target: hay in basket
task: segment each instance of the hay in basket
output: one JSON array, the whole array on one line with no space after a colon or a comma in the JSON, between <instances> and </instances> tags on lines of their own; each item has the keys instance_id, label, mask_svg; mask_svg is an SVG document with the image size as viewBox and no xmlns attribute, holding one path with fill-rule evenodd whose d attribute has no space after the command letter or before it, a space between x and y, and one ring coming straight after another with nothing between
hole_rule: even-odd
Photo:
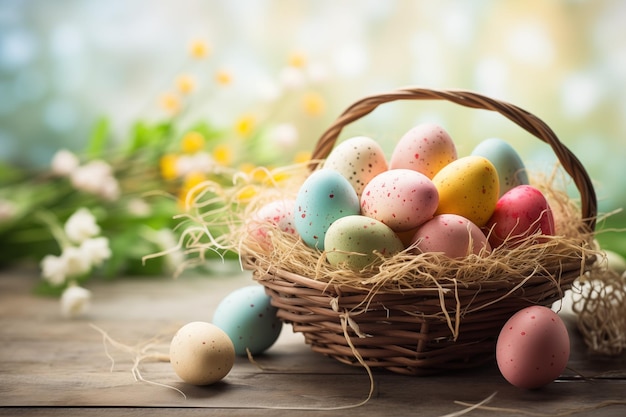
<instances>
[{"instance_id":1,"label":"hay in basket","mask_svg":"<svg viewBox=\"0 0 626 417\"><path fill-rule=\"evenodd\" d=\"M402 374L418 375L477 366L494 358L496 338L504 322L518 310L531 305L550 305L559 300L576 279L590 270L596 257L593 244L597 205L593 186L582 164L558 139L554 132L541 120L516 106L469 91L406 88L361 99L345 110L320 138L313 152L313 162L307 166L289 167L268 174L266 180L255 185L244 175L236 176L235 185L231 190L217 189L206 186L196 205L200 227L190 228L191 250L234 249L239 252L244 267L253 271L253 277L266 288L281 319L293 325L294 331L301 332L313 350L348 364L388 370ZM416 254L406 251L390 257L381 257L380 262L359 272L334 267L327 263L323 252L307 247L298 237L275 228L267 233L271 241L269 249L246 237L250 230L247 219L263 204L276 199L294 197L300 184L329 154L343 128L350 123L370 113L381 104L397 100L442 100L466 107L497 112L549 145L580 194L580 201L576 203L556 186L557 177L535 179L534 184L544 192L554 213L557 234L538 243L531 239L512 249L498 249L485 256L472 255L462 259L452 259L433 253ZM241 204L241 191L256 186L254 196L245 204ZM221 234L210 233L211 227L220 228ZM209 243L203 242L199 235L209 236Z\"/></svg>"}]
</instances>

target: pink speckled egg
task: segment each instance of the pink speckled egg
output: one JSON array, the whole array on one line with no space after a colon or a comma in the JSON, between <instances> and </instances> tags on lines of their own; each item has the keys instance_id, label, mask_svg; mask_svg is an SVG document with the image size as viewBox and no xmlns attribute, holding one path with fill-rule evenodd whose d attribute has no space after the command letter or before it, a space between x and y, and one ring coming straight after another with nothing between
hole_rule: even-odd
<instances>
[{"instance_id":1,"label":"pink speckled egg","mask_svg":"<svg viewBox=\"0 0 626 417\"><path fill-rule=\"evenodd\" d=\"M439 252L451 258L462 258L472 254L490 253L491 248L486 237L478 226L477 226L469 220L461 216L453 214L443 214L436 216L419 227L412 239L413 251L419 253Z\"/></svg>"},{"instance_id":2,"label":"pink speckled egg","mask_svg":"<svg viewBox=\"0 0 626 417\"><path fill-rule=\"evenodd\" d=\"M430 219L437 208L439 199L437 189L428 177L416 171L405 169L394 169L383 172L372 179L364 189L361 198L361 214L375 219L385 224L396 232L406 231L414 228Z\"/></svg>"},{"instance_id":3,"label":"pink speckled egg","mask_svg":"<svg viewBox=\"0 0 626 417\"><path fill-rule=\"evenodd\" d=\"M523 309L514 314L502 328L497 340L496 351L496 358L499 369L504 378L513 385L520 388L531 389L539 388L555 380L564 370L569 359L570 351L570 342L567 329L561 318L551 309L541 306L532 306Z\"/></svg>"},{"instance_id":4,"label":"pink speckled egg","mask_svg":"<svg viewBox=\"0 0 626 417\"><path fill-rule=\"evenodd\" d=\"M533 235L555 235L555 226L552 212L546 199L540 190L530 185L519 185L506 192L498 201L494 211L485 228L491 231L489 237L490 244L494 247L504 246L511 247L518 246L523 240Z\"/></svg>"},{"instance_id":5,"label":"pink speckled egg","mask_svg":"<svg viewBox=\"0 0 626 417\"><path fill-rule=\"evenodd\" d=\"M346 140L337 145L332 151L324 163L324 168L332 169L337 171L347 178L354 188L358 196L360 196L364 187L367 185L372 178L388 169L388 164L385 157L384 152L379 144L371 138L363 136L357 136Z\"/></svg>"},{"instance_id":6,"label":"pink speckled egg","mask_svg":"<svg viewBox=\"0 0 626 417\"><path fill-rule=\"evenodd\" d=\"M255 212L248 223L248 237L255 240L262 248L267 250L271 249L271 240L268 234L275 230L279 230L293 235L297 235L294 223L294 215L295 199L282 199L270 202L264 205Z\"/></svg>"},{"instance_id":7,"label":"pink speckled egg","mask_svg":"<svg viewBox=\"0 0 626 417\"><path fill-rule=\"evenodd\" d=\"M438 171L451 162L457 159L457 152L453 141L447 131L439 125L431 123L423 123L411 129L403 135L396 145L390 159L389 165L390 169L411 169L422 173L432 179Z\"/></svg>"}]
</instances>

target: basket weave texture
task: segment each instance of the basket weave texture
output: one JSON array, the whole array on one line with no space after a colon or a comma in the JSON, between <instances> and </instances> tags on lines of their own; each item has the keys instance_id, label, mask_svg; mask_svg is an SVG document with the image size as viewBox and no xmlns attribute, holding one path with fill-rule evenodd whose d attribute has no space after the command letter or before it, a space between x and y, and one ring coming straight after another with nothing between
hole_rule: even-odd
<instances>
[{"instance_id":1,"label":"basket weave texture","mask_svg":"<svg viewBox=\"0 0 626 417\"><path fill-rule=\"evenodd\" d=\"M348 364L412 375L425 375L443 371L475 367L494 359L496 339L505 321L518 310L531 305L549 306L559 300L576 279L590 268L593 258L581 250L564 256L547 254L541 257L517 278L492 276L474 283L464 283L453 278L415 287L369 289L315 278L312 270L309 276L270 266L257 256L242 256L245 266L253 271L254 278L265 287L282 320L293 325L293 330L302 333L313 350ZM320 138L313 152L313 160L322 160L328 156L344 127L370 113L381 104L398 100L443 100L467 107L497 112L549 145L578 189L581 197L581 236L590 236L594 232L597 209L595 193L590 179L582 164L559 140L553 131L540 119L519 107L472 92L460 90L436 90L421 88L407 88L363 98L345 110Z\"/></svg>"}]
</instances>

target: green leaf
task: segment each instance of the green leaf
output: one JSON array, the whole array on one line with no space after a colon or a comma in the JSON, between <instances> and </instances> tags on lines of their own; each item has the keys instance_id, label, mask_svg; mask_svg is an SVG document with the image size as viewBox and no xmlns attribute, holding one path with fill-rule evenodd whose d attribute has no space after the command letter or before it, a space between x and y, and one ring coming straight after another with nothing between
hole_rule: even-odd
<instances>
[{"instance_id":1,"label":"green leaf","mask_svg":"<svg viewBox=\"0 0 626 417\"><path fill-rule=\"evenodd\" d=\"M110 130L110 123L108 119L102 116L96 123L92 130L91 135L89 139L88 146L86 152L89 159L97 159L101 157L105 151L109 136Z\"/></svg>"}]
</instances>

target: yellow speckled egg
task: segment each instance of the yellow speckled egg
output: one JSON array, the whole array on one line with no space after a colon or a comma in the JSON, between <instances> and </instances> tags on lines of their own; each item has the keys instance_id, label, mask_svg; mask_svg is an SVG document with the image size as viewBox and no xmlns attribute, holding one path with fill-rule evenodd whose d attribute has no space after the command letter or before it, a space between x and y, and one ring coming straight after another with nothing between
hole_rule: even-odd
<instances>
[{"instance_id":1,"label":"yellow speckled egg","mask_svg":"<svg viewBox=\"0 0 626 417\"><path fill-rule=\"evenodd\" d=\"M432 180L439 193L439 204L435 214L455 214L465 217L481 228L485 225L493 213L499 197L499 178L495 167L489 160L481 156L467 156L456 160L447 165L438 172Z\"/></svg>"}]
</instances>

